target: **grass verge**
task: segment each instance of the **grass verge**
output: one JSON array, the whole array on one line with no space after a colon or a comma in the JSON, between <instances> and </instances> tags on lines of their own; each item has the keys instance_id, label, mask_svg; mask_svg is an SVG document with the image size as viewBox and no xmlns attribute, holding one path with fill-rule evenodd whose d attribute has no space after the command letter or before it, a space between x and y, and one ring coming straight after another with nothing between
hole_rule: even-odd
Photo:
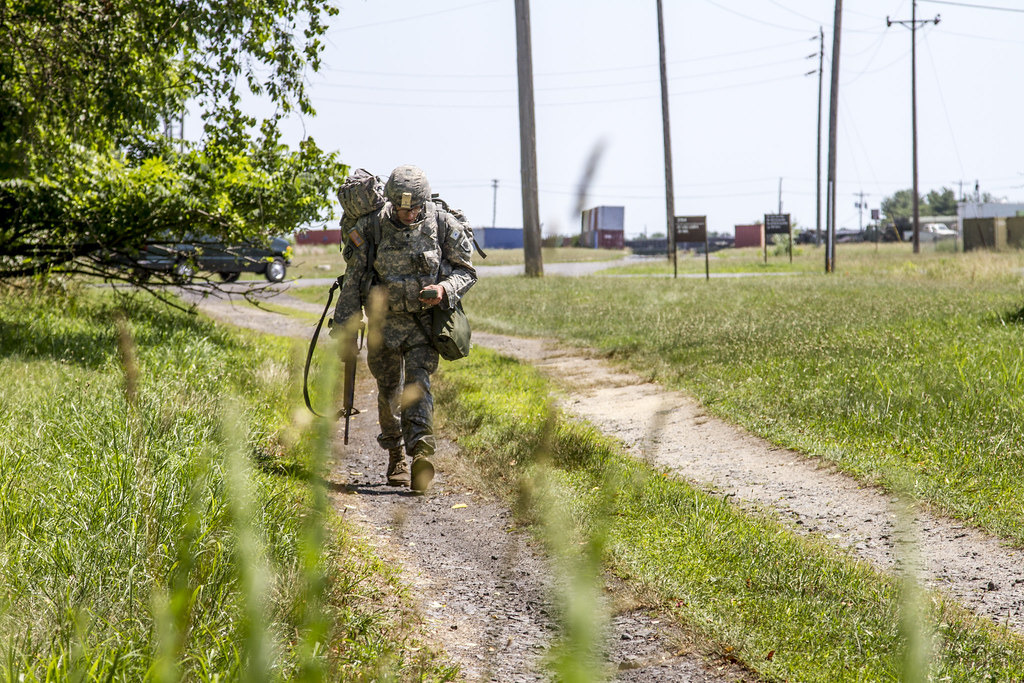
<instances>
[{"instance_id":1,"label":"grass verge","mask_svg":"<svg viewBox=\"0 0 1024 683\"><path fill-rule=\"evenodd\" d=\"M0 479L0 681L98 680L110 681L355 680L450 680L455 671L418 642L397 576L326 503L320 472L330 444L323 425L292 420L299 402L298 367L290 342L230 331L143 299L115 299L111 293L61 294L36 288L0 293Z\"/></svg>"},{"instance_id":2,"label":"grass verge","mask_svg":"<svg viewBox=\"0 0 1024 683\"><path fill-rule=\"evenodd\" d=\"M553 516L572 521L570 530L548 538L550 549L597 551L615 573L658 594L667 610L684 625L718 646L718 654L739 661L766 679L803 681L898 680L907 675L907 662L920 680L1018 680L1024 677L1024 643L981 620L830 548L825 541L793 534L767 517L745 515L733 506L628 457L589 426L562 418L550 408L550 388L535 370L479 348L469 359L443 366L436 391L441 426L455 435L461 449L497 488L520 503L520 513L541 523ZM920 659L919 642L931 642L931 649ZM571 608L563 607L563 623L580 622L569 618Z\"/></svg>"},{"instance_id":3,"label":"grass verge","mask_svg":"<svg viewBox=\"0 0 1024 683\"><path fill-rule=\"evenodd\" d=\"M881 268L904 268L908 266L947 269L951 264L992 261L993 254L958 254L952 241L934 243L921 243L919 254L914 255L910 243L861 243L837 245L836 266L838 272L848 274L861 274L877 272ZM711 252L706 269L712 274L759 273L821 273L824 269L824 248L805 244L796 244L791 262L786 244L768 245L767 254L763 248L754 247L732 248ZM638 263L606 269L602 274L623 275L673 275L673 263L663 255ZM675 268L680 274L705 274L705 255L680 251L677 256ZM995 257L1006 263L1021 264L1021 256L1008 252Z\"/></svg>"},{"instance_id":4,"label":"grass verge","mask_svg":"<svg viewBox=\"0 0 1024 683\"><path fill-rule=\"evenodd\" d=\"M845 471L921 501L1024 546L1024 422L1024 356L1020 341L1024 287L1008 256L967 254L945 265L940 261L884 261L871 275L797 275L785 278L746 278L703 281L593 276L585 278L482 278L465 304L474 326L501 333L547 336L597 350L645 377L694 395L710 411L782 445L835 462Z\"/></svg>"}]
</instances>

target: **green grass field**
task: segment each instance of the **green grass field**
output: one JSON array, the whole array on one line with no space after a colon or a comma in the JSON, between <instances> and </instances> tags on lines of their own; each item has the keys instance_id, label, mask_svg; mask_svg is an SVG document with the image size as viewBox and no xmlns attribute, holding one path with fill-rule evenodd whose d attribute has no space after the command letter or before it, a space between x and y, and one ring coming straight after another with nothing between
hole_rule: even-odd
<instances>
[{"instance_id":1,"label":"green grass field","mask_svg":"<svg viewBox=\"0 0 1024 683\"><path fill-rule=\"evenodd\" d=\"M330 514L308 475L323 466L327 428L297 422L296 353L286 341L234 333L145 301L123 302L102 294L76 295L4 290L0 310L0 466L5 495L0 499L2 680L160 680L301 680L381 678L444 680L455 673L426 648L411 660L410 635L374 606L401 591L391 570L360 543L357 533ZM789 277L698 279L628 276L482 278L465 302L474 327L513 334L549 336L590 347L652 379L694 394L711 411L779 442L1024 545L1022 405L1024 298L1021 254L911 253L901 245L841 247L834 276L797 264ZM1024 679L1024 642L928 594L860 564L814 539L796 537L773 521L748 514L623 456L592 429L550 411L550 389L533 370L479 349L467 360L444 365L437 384L439 422L492 487L515 501L565 575L559 618L563 628L549 661L562 680L592 680L600 611L596 606L602 566L651 594L663 610L720 656L736 659L768 680L907 680L908 665L918 680L997 681ZM753 254L730 253L738 272L759 272ZM118 333L117 315L125 314L131 343ZM922 661L915 642L932 648ZM797 257L817 262L820 251Z\"/></svg>"},{"instance_id":2,"label":"green grass field","mask_svg":"<svg viewBox=\"0 0 1024 683\"><path fill-rule=\"evenodd\" d=\"M317 474L323 469L333 425L299 420L298 360L290 342L226 330L145 299L127 300L96 291L67 295L37 289L0 291L0 487L0 681L169 681L360 680L389 676L446 681L454 672L419 641L403 623L402 591L394 569L380 561L352 528L329 510Z\"/></svg>"},{"instance_id":3,"label":"green grass field","mask_svg":"<svg viewBox=\"0 0 1024 683\"><path fill-rule=\"evenodd\" d=\"M783 445L834 462L855 476L907 494L1024 546L1024 440L1019 416L1024 413L1024 352L1021 344L1024 301L1020 254L924 254L914 257L900 249L874 255L873 246L858 250L841 250L846 269L834 274L795 274L789 277L695 280L613 276L481 279L466 301L471 320L479 327L498 332L556 337L572 344L593 347L644 376L693 394L711 411Z\"/></svg>"},{"instance_id":4,"label":"green grass field","mask_svg":"<svg viewBox=\"0 0 1024 683\"><path fill-rule=\"evenodd\" d=\"M724 249L710 253L706 269L705 255L681 251L677 255L675 269L679 274L704 274L706 270L713 274L754 273L824 273L824 249L812 245L796 244L791 262L786 245L768 245L766 259L763 248ZM836 244L836 273L874 272L878 268L904 267L903 257L941 268L952 264L965 255L955 252L953 242L946 242L920 244L920 254L914 255L910 244L884 243L877 245L868 243ZM673 262L666 257L649 257L646 262L607 269L603 274L618 275L673 275ZM1024 262L1014 254L1007 253L998 255L988 254L1001 262ZM967 254L966 261L979 260Z\"/></svg>"},{"instance_id":5,"label":"green grass field","mask_svg":"<svg viewBox=\"0 0 1024 683\"><path fill-rule=\"evenodd\" d=\"M644 591L715 656L738 661L768 681L1021 680L1024 675L1024 641L912 585L871 568L828 546L824 540L799 536L771 518L741 513L735 506L629 458L587 425L560 416L551 410L551 389L536 370L479 348L467 360L444 364L437 393L443 427L456 435L464 457L471 459L490 488L501 491L534 526L562 576L555 582L563 630L554 650L553 666L563 680L592 681L600 666L590 658L600 649L602 614L599 604L602 565Z\"/></svg>"}]
</instances>

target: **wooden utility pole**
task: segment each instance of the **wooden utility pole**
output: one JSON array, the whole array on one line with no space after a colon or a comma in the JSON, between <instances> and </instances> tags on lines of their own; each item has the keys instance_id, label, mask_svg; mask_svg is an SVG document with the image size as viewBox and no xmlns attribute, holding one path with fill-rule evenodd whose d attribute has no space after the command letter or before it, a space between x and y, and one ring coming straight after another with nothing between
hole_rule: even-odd
<instances>
[{"instance_id":1,"label":"wooden utility pole","mask_svg":"<svg viewBox=\"0 0 1024 683\"><path fill-rule=\"evenodd\" d=\"M666 197L666 215L668 254L673 264L673 276L678 278L674 207L674 186L673 181L668 91L662 4L662 0L657 0L657 15L659 46L659 59L662 107L665 175Z\"/></svg>"},{"instance_id":2,"label":"wooden utility pole","mask_svg":"<svg viewBox=\"0 0 1024 683\"><path fill-rule=\"evenodd\" d=\"M836 162L836 150L840 49L842 5L842 0L836 0L834 16L830 103L829 124L829 149L828 172L826 196L826 227L827 231L825 261L825 273L834 273L835 265Z\"/></svg>"},{"instance_id":3,"label":"wooden utility pole","mask_svg":"<svg viewBox=\"0 0 1024 683\"><path fill-rule=\"evenodd\" d=\"M866 194L862 191L854 195L859 198L854 207L858 209L858 226L859 232L863 232L863 210L868 206L864 200Z\"/></svg>"},{"instance_id":4,"label":"wooden utility pole","mask_svg":"<svg viewBox=\"0 0 1024 683\"><path fill-rule=\"evenodd\" d=\"M821 188L822 124L822 104L823 82L823 59L824 47L823 28L819 25L819 67L818 71L819 79L818 104L817 135L817 154L816 158L817 176L817 184L816 188L817 194L816 235L816 247L821 245L822 206L821 201Z\"/></svg>"},{"instance_id":5,"label":"wooden utility pole","mask_svg":"<svg viewBox=\"0 0 1024 683\"><path fill-rule=\"evenodd\" d=\"M918 146L917 123L916 90L916 29L919 23L924 24L932 22L937 25L941 18L937 14L933 20L916 20L916 0L912 4L912 20L890 20L887 15L886 21L887 27L895 23L910 27L911 32L912 46L911 56L912 72L912 140L913 172L912 202L913 210L913 250L915 254L920 252L919 239L919 197L918 174Z\"/></svg>"},{"instance_id":6,"label":"wooden utility pole","mask_svg":"<svg viewBox=\"0 0 1024 683\"><path fill-rule=\"evenodd\" d=\"M536 136L535 127L529 6L529 0L515 0L520 133L522 201L523 209L525 273L527 277L539 277L543 274L539 212L536 152Z\"/></svg>"}]
</instances>

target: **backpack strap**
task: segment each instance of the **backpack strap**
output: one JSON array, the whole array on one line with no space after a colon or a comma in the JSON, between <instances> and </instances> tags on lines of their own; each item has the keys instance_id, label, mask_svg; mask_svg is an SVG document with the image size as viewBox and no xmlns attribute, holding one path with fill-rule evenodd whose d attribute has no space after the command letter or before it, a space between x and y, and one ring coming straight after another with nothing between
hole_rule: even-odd
<instances>
[{"instance_id":1,"label":"backpack strap","mask_svg":"<svg viewBox=\"0 0 1024 683\"><path fill-rule=\"evenodd\" d=\"M439 246L443 248L443 245L446 241L451 231L448 222L448 213L445 209L447 208L438 198L434 198L435 208L435 212L439 229L438 232L438 238Z\"/></svg>"},{"instance_id":2,"label":"backpack strap","mask_svg":"<svg viewBox=\"0 0 1024 683\"><path fill-rule=\"evenodd\" d=\"M375 263L377 246L382 239L382 229L379 211L374 213L370 228L364 238L367 242L367 253L366 268L360 286L361 296L366 297L375 280L379 279L379 275L375 269Z\"/></svg>"},{"instance_id":3,"label":"backpack strap","mask_svg":"<svg viewBox=\"0 0 1024 683\"><path fill-rule=\"evenodd\" d=\"M447 215L453 215L448 204L435 192L432 196L432 200L438 208L438 213L444 213ZM487 256L475 238L475 235L471 227L468 226L468 220L465 225L466 231L475 249L480 256L486 260Z\"/></svg>"},{"instance_id":4,"label":"backpack strap","mask_svg":"<svg viewBox=\"0 0 1024 683\"><path fill-rule=\"evenodd\" d=\"M438 216L443 215L447 217L452 216L446 203L438 197L434 197L433 200L438 207L437 212ZM474 234L471 229L465 231L469 236L475 250L479 253L482 258L487 258L486 254L481 247L476 239ZM445 218L446 228L448 222L448 218ZM445 235L445 239L447 239L447 235ZM439 218L439 223L441 222Z\"/></svg>"}]
</instances>

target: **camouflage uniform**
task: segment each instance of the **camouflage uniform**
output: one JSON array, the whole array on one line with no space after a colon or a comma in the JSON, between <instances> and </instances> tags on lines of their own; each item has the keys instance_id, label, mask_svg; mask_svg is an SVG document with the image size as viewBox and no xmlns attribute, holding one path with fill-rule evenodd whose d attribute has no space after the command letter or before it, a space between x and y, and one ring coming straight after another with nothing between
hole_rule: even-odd
<instances>
[{"instance_id":1,"label":"camouflage uniform","mask_svg":"<svg viewBox=\"0 0 1024 683\"><path fill-rule=\"evenodd\" d=\"M471 242L456 220L432 202L425 202L419 220L410 227L398 221L392 201L387 201L380 209L361 218L347 235L348 243L344 250L346 274L334 315L335 325L342 325L365 309L369 322L368 341L368 365L378 384L378 408L381 431L377 440L382 448L392 450L404 444L407 455L425 456L434 452L433 403L430 387L430 376L438 367L438 354L428 340L423 328L431 329L431 308L419 300L419 293L424 286L438 284L446 291L440 307L454 306L476 281L477 275L471 264ZM367 264L371 249L376 252L373 264Z\"/></svg>"}]
</instances>

